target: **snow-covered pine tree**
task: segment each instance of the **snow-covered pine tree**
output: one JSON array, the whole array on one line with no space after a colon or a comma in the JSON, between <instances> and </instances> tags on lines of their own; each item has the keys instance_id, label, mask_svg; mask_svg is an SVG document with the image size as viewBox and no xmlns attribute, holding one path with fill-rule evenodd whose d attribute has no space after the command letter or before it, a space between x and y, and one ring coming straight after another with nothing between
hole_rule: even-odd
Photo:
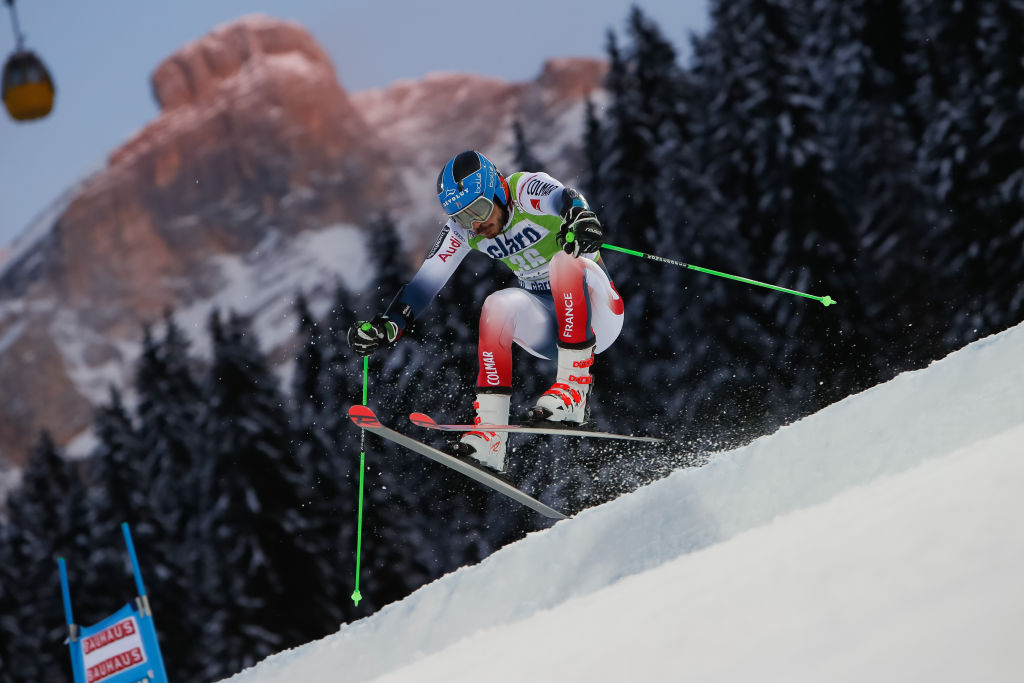
<instances>
[{"instance_id":1,"label":"snow-covered pine tree","mask_svg":"<svg viewBox=\"0 0 1024 683\"><path fill-rule=\"evenodd\" d=\"M617 108L633 110L640 132L636 142L640 147L624 157L644 159L643 165L632 170L629 191L630 214L641 221L640 231L635 230L620 243L628 247L674 259L682 259L687 246L681 239L690 206L680 205L679 198L694 192L684 186L684 179L693 160L685 157L687 128L684 76L678 64L675 49L658 28L637 6L630 13L627 28L628 43L622 49L627 75ZM673 371L681 337L679 285L685 273L665 270L667 266L608 253L617 263L628 258L637 279L646 285L628 291L630 314L642 313L638 323L643 331L646 376L636 377L644 386L658 386L667 393L679 394ZM617 226L613 226L610 241L617 242ZM678 211L666 211L665 206L673 204ZM633 364L625 364L634 372Z\"/></svg>"},{"instance_id":2,"label":"snow-covered pine tree","mask_svg":"<svg viewBox=\"0 0 1024 683\"><path fill-rule=\"evenodd\" d=\"M710 405L711 392L705 390L715 367L723 362L730 326L735 314L733 297L737 295L728 282L652 263L647 272L651 279L650 296L660 304L660 315L648 328L652 348L651 381L664 383L658 401L661 412L654 430L672 433L683 439L698 439L720 431L722 425L711 426L708 416L716 411ZM665 237L658 246L656 254L698 265L725 270L733 268L735 249L742 238L735 232L735 222L718 210L724 202L707 178L700 153L702 140L714 134L705 111L704 93L699 79L688 69L669 70L666 63L664 69L674 74L673 94L657 106L665 110L660 127L660 142L652 153L660 172L655 181L658 197L657 222ZM681 466L675 457L664 457L652 462L641 482L663 475L665 469ZM643 40L646 35L665 40L636 18L633 40ZM667 54L666 48L655 50L640 50L640 54ZM668 454L677 454L680 449L674 448Z\"/></svg>"},{"instance_id":3,"label":"snow-covered pine tree","mask_svg":"<svg viewBox=\"0 0 1024 683\"><path fill-rule=\"evenodd\" d=\"M205 406L205 399L193 372L194 360L190 354L190 343L169 312L165 316L162 336L156 337L151 329L145 330L142 353L136 367L135 387L138 393L137 409L141 446L148 459L151 504L154 519L143 521L154 523L159 529L152 531L141 525L138 532L144 543L148 536L157 534L164 538L181 540L194 531L194 522L197 516L197 474L202 457L202 447L198 432Z\"/></svg>"},{"instance_id":4,"label":"snow-covered pine tree","mask_svg":"<svg viewBox=\"0 0 1024 683\"><path fill-rule=\"evenodd\" d=\"M146 500L146 506L135 510L137 516L122 520L131 523L134 542L145 572L148 592L168 670L193 673L203 666L202 641L192 637L206 621L197 587L201 557L200 536L202 513L199 505L200 479L206 457L201 431L206 399L194 373L197 363L190 353L190 343L170 313L166 311L162 330L145 329L142 352L136 366L135 380L138 447L145 462L144 467L133 466L139 477L136 485ZM104 538L104 546L123 550L119 536Z\"/></svg>"},{"instance_id":5,"label":"snow-covered pine tree","mask_svg":"<svg viewBox=\"0 0 1024 683\"><path fill-rule=\"evenodd\" d=\"M937 209L931 214L939 236L931 265L942 277L940 301L947 302L949 322L942 339L949 350L1024 320L1024 258L1020 246L1024 239L1024 174L1020 141L1024 135L1024 115L1019 98L1024 73L1018 41L1024 22L1021 4L1013 0L986 0L948 5L905 0L911 49L908 59L916 72L918 89L913 98L914 109L927 122L920 148L920 169Z\"/></svg>"},{"instance_id":6,"label":"snow-covered pine tree","mask_svg":"<svg viewBox=\"0 0 1024 683\"><path fill-rule=\"evenodd\" d=\"M843 316L857 315L856 327L867 339L859 350L865 371L855 381L841 383L846 390L855 391L942 355L939 331L948 327L948 314L935 298L934 255L938 253L937 234L929 217L935 213L935 204L921 181L916 159L923 122L910 104L914 90L913 73L904 56L911 50L902 4L877 0L841 3L819 2L814 4L811 24L815 27L804 39L816 86L822 91L823 117L834 160L833 171L845 222L853 229L858 249L855 258L844 259L843 270L852 273L856 307Z\"/></svg>"},{"instance_id":7,"label":"snow-covered pine tree","mask_svg":"<svg viewBox=\"0 0 1024 683\"><path fill-rule=\"evenodd\" d=\"M852 230L846 223L834 178L830 144L821 114L821 93L815 86L801 39L811 29L804 6L780 0L712 4L713 27L697 49L695 73L706 93L707 130L714 132L700 141L700 152L717 197L722 197L721 213L733 222L729 230L741 238L734 248L735 272L804 291L815 290L831 293L850 291L857 285L847 270L836 268L857 253ZM737 303L735 319L719 341L734 361L716 365L720 374L711 379L719 402L727 407L726 419L757 434L803 414L842 393L859 366L862 340L851 320L859 320L856 301L850 302L852 318L827 314L820 306L761 290L729 290Z\"/></svg>"},{"instance_id":8,"label":"snow-covered pine tree","mask_svg":"<svg viewBox=\"0 0 1024 683\"><path fill-rule=\"evenodd\" d=\"M0 618L0 648L6 666L0 672L0 681L36 681L65 680L70 676L68 654L63 644L67 635L59 586L57 558L63 556L68 558L85 557L88 536L87 519L84 508L86 495L76 464L65 460L48 432L44 431L32 450L19 487L8 498L8 517L4 536L6 569L3 576L12 602L11 611ZM75 563L71 568L78 579L89 567Z\"/></svg>"},{"instance_id":9,"label":"snow-covered pine tree","mask_svg":"<svg viewBox=\"0 0 1024 683\"><path fill-rule=\"evenodd\" d=\"M324 359L319 378L324 403L323 408L326 430L334 447L340 448L346 443L350 444L353 431L346 413L350 406L361 401L362 364L359 357L352 353L348 346L347 335L349 327L359 316L351 296L341 283L336 283L330 307L320 325L326 331L321 336ZM352 473L358 468L352 467Z\"/></svg>"},{"instance_id":10,"label":"snow-covered pine tree","mask_svg":"<svg viewBox=\"0 0 1024 683\"><path fill-rule=\"evenodd\" d=\"M589 95L585 101L583 145L583 161L584 167L581 173L581 185L580 190L585 194L592 209L598 214L599 218L604 215L605 186L602 181L601 172L602 161L608 152L604 135L603 124L593 100Z\"/></svg>"},{"instance_id":11,"label":"snow-covered pine tree","mask_svg":"<svg viewBox=\"0 0 1024 683\"><path fill-rule=\"evenodd\" d=\"M291 392L296 419L299 425L313 424L323 411L325 403L324 388L322 381L326 342L325 335L326 328L322 327L310 310L308 300L303 293L299 292L294 299L294 308L298 326L298 334L302 344L295 358L295 366L291 382Z\"/></svg>"},{"instance_id":12,"label":"snow-covered pine tree","mask_svg":"<svg viewBox=\"0 0 1024 683\"><path fill-rule=\"evenodd\" d=\"M201 431L205 447L201 496L203 565L199 586L209 619L203 637L208 649L207 676L221 676L235 672L276 651L302 643L321 633L331 611L322 601L327 580L307 538L311 532L302 512L302 477L290 445L293 441L284 407L285 400L249 327L234 313L223 321L219 312L212 313L209 325L214 355L203 386L208 408Z\"/></svg>"},{"instance_id":13,"label":"snow-covered pine tree","mask_svg":"<svg viewBox=\"0 0 1024 683\"><path fill-rule=\"evenodd\" d=\"M21 630L17 612L18 599L15 593L15 579L17 572L14 566L9 536L14 531L6 521L0 519L0 683L13 683L13 677L14 665L14 640L20 636Z\"/></svg>"},{"instance_id":14,"label":"snow-covered pine tree","mask_svg":"<svg viewBox=\"0 0 1024 683\"><path fill-rule=\"evenodd\" d=\"M514 171L546 171L545 166L534 153L532 147L526 138L523 128L521 120L517 119L513 121L513 131L514 141L510 151L512 154Z\"/></svg>"},{"instance_id":15,"label":"snow-covered pine tree","mask_svg":"<svg viewBox=\"0 0 1024 683\"><path fill-rule=\"evenodd\" d=\"M610 67L604 83L610 98L598 125L596 120L589 120L586 133L589 143L599 137L600 157L587 153L597 165L584 175L588 178L587 197L605 228L607 242L644 251L647 227L655 221L649 193L639 188L640 184L655 176L642 120L643 113L637 109L628 57L620 49L618 37L610 30L606 36ZM609 364L605 357L595 365L594 403L592 409L595 419L602 419L607 413L615 416L615 424L623 429L645 429L649 408L646 400L616 400L627 394L634 395L631 374L623 363ZM636 357L645 359L648 348L642 335L636 334L642 328L646 294L650 282L645 281L644 265L631 257L614 257L603 254L612 279L626 302L623 336L616 344L634 347ZM603 387L614 388L614 394Z\"/></svg>"},{"instance_id":16,"label":"snow-covered pine tree","mask_svg":"<svg viewBox=\"0 0 1024 683\"><path fill-rule=\"evenodd\" d=\"M400 287L407 281L409 268L402 247L394 221L389 212L385 211L372 222L369 229L370 233L368 243L370 260L376 274L374 291L374 310L383 311L397 293Z\"/></svg>"},{"instance_id":17,"label":"snow-covered pine tree","mask_svg":"<svg viewBox=\"0 0 1024 683\"><path fill-rule=\"evenodd\" d=\"M312 313L304 294L296 296L296 313L302 345L296 360L292 381L290 409L293 437L292 449L297 462L301 480L302 514L308 529L307 543L324 576L343 577L351 570L357 493L353 482L358 454L352 452L352 438L336 440L334 433L344 415L345 407L332 397L329 367L332 363L328 324L321 324ZM326 633L339 623L349 621L355 614L348 597L350 591L347 582L335 580L324 585L323 603L330 623L323 624ZM355 430L347 429L343 434L347 437Z\"/></svg>"},{"instance_id":18,"label":"snow-covered pine tree","mask_svg":"<svg viewBox=\"0 0 1024 683\"><path fill-rule=\"evenodd\" d=\"M402 573L404 557L415 544L406 538L394 544L382 542L379 518L394 506L391 496L400 494L405 487L416 487L420 482L412 479L402 480L391 471L403 454L375 442L366 443L367 461L365 476L364 524L360 584L362 599L357 607L349 598L355 579L355 568L361 433L347 417L348 408L362 401L362 359L350 351L347 341L348 327L360 317L347 290L339 283L336 287L331 306L324 319L324 361L320 379L325 400L322 416L323 437L331 449L330 461L337 490L335 502L339 524L334 544L338 566L336 577L345 577L338 584L339 600L347 620L364 616L390 602L400 599L416 588ZM379 367L394 353L402 353L403 362L413 362L416 341L404 338L396 349L378 353L371 358L369 397L375 408L394 396L395 390L381 383ZM395 292L384 293L383 287L374 286L369 290L382 295L371 297L370 306L386 305ZM389 278L395 279L395 263L384 267L393 271ZM396 249L377 252L379 258L389 251L394 259Z\"/></svg>"},{"instance_id":19,"label":"snow-covered pine tree","mask_svg":"<svg viewBox=\"0 0 1024 683\"><path fill-rule=\"evenodd\" d=\"M150 471L137 433L118 389L111 385L109 401L95 410L93 426L96 443L85 462L88 486L87 505L87 519L91 552L72 558L78 578L75 594L75 616L84 624L91 624L107 616L134 595L134 585L127 569L127 561L120 524L126 521L133 525L152 520L152 512L147 487Z\"/></svg>"},{"instance_id":20,"label":"snow-covered pine tree","mask_svg":"<svg viewBox=\"0 0 1024 683\"><path fill-rule=\"evenodd\" d=\"M120 533L117 529L121 522L138 520L141 515L148 515L149 499L143 487L148 473L144 450L129 413L124 405L120 391L111 385L108 402L97 409L94 417L93 428L97 442L86 461L88 476L90 525L94 528L109 526L105 531Z\"/></svg>"}]
</instances>

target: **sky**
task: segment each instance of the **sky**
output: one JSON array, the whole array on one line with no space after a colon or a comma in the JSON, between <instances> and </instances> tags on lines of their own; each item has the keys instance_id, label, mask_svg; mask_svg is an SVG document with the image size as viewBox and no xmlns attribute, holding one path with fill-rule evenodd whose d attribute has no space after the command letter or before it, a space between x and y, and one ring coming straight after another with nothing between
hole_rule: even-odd
<instances>
[{"instance_id":1,"label":"sky","mask_svg":"<svg viewBox=\"0 0 1024 683\"><path fill-rule=\"evenodd\" d=\"M171 2L128 0L16 0L18 19L28 47L41 57L55 80L57 93L54 110L45 120L19 124L0 113L0 248L9 243L45 208L84 175L102 167L109 152L158 115L148 79L157 65L183 45L220 25L247 14L260 13L297 21L308 29L330 54L343 87L351 92L384 87L401 79L418 79L434 71L458 71L521 81L537 77L546 58L568 56L605 57L606 34L610 29L622 34L631 5L636 4L656 21L685 58L691 34L707 27L707 0L520 0L514 3L435 3L412 0L178 0ZM3 6L0 51L5 60L15 47L7 6Z\"/></svg>"},{"instance_id":2,"label":"sky","mask_svg":"<svg viewBox=\"0 0 1024 683\"><path fill-rule=\"evenodd\" d=\"M972 344L940 361L846 399L737 450L714 455L706 466L685 470L511 544L476 565L459 569L323 639L275 655L229 679L232 683L281 683L328 680L387 683L670 681L789 683L909 683L1016 682L1024 668L1024 500L1019 493L1024 485L1024 324ZM367 458L372 459L373 437L368 437Z\"/></svg>"}]
</instances>

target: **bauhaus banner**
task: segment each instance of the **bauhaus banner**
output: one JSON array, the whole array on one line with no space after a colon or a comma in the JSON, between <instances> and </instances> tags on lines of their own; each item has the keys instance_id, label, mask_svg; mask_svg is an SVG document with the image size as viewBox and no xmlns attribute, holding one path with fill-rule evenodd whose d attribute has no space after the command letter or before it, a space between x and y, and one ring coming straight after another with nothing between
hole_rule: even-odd
<instances>
[{"instance_id":1,"label":"bauhaus banner","mask_svg":"<svg viewBox=\"0 0 1024 683\"><path fill-rule=\"evenodd\" d=\"M79 639L71 644L73 660L78 660L83 676L81 680L76 675L76 683L80 680L89 683L134 683L167 680L162 675L163 669L152 621L129 604L106 619L90 627L82 628Z\"/></svg>"},{"instance_id":2,"label":"bauhaus banner","mask_svg":"<svg viewBox=\"0 0 1024 683\"><path fill-rule=\"evenodd\" d=\"M155 627L127 524L122 527L128 549L139 594L133 601L105 619L89 627L79 627L73 620L66 568L63 558L58 559L68 629L73 673L75 683L167 683L167 677L162 660Z\"/></svg>"}]
</instances>

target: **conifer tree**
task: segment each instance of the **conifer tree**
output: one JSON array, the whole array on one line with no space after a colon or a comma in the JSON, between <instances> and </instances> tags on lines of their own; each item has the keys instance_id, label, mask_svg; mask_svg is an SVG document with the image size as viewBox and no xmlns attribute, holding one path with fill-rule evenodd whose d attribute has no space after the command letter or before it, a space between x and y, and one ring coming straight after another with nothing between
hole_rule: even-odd
<instances>
[{"instance_id":1,"label":"conifer tree","mask_svg":"<svg viewBox=\"0 0 1024 683\"><path fill-rule=\"evenodd\" d=\"M90 453L87 461L90 489L90 507L91 523L94 528L107 525L118 526L121 522L137 519L149 503L141 485L148 474L143 449L129 414L123 403L120 391L111 385L109 402L97 409L93 424L97 444Z\"/></svg>"},{"instance_id":2,"label":"conifer tree","mask_svg":"<svg viewBox=\"0 0 1024 683\"><path fill-rule=\"evenodd\" d=\"M914 107L927 122L920 147L920 170L938 209L930 217L940 236L933 257L934 271L942 274L949 324L943 334L944 345L951 349L1024 319L1024 258L1019 247L1024 236L1024 173L1021 169L1020 139L1024 133L1024 117L1020 104L1020 85L1024 80L1024 66L1020 61L1019 34L1024 26L1020 4L1011 0L993 0L945 5L906 0L908 31L914 36L926 36L908 57L918 76Z\"/></svg>"},{"instance_id":3,"label":"conifer tree","mask_svg":"<svg viewBox=\"0 0 1024 683\"><path fill-rule=\"evenodd\" d=\"M193 361L189 354L189 342L171 315L166 313L162 338L156 338L150 329L145 330L142 354L137 364L136 386L139 396L137 409L142 450L147 454L150 473L148 483L154 488L148 493L152 496L153 524L158 526L163 537L181 539L193 531L189 523L196 519L196 477L202 457L202 447L198 437L205 401L192 369ZM147 528L139 528L144 543L149 532Z\"/></svg>"},{"instance_id":4,"label":"conifer tree","mask_svg":"<svg viewBox=\"0 0 1024 683\"><path fill-rule=\"evenodd\" d=\"M201 590L209 611L206 639L213 649L211 661L217 675L235 672L282 648L294 646L322 633L330 613L321 599L325 582L315 555L318 549L310 540L308 525L302 514L301 474L290 446L292 439L282 396L251 331L239 317L232 315L224 322L216 311L209 320L214 354L204 386L208 409L202 433L206 448L202 493L204 554Z\"/></svg>"},{"instance_id":5,"label":"conifer tree","mask_svg":"<svg viewBox=\"0 0 1024 683\"><path fill-rule=\"evenodd\" d=\"M192 673L202 666L203 653L197 647L204 642L185 636L198 630L205 624L197 583L201 560L200 529L203 513L199 506L203 467L206 460L206 448L201 435L206 399L194 375L195 359L189 354L190 344L171 314L166 312L161 335L148 328L144 331L143 348L136 369L138 448L145 460L144 469L132 466L138 477L135 485L146 499L146 506L133 510L135 516L111 522L128 521L131 526L134 542L147 577L147 587L161 641L165 661L169 669ZM103 547L119 548L120 540L116 537L104 538Z\"/></svg>"},{"instance_id":6,"label":"conifer tree","mask_svg":"<svg viewBox=\"0 0 1024 683\"><path fill-rule=\"evenodd\" d=\"M369 241L370 259L375 271L375 310L383 311L407 280L408 268L396 227L390 213L384 212L371 223Z\"/></svg>"},{"instance_id":7,"label":"conifer tree","mask_svg":"<svg viewBox=\"0 0 1024 683\"><path fill-rule=\"evenodd\" d=\"M11 548L13 529L6 521L0 520L0 683L10 683L14 681L13 675L15 658L14 645L21 636L21 626L17 613L17 597L15 593L17 572L13 563L13 554Z\"/></svg>"},{"instance_id":8,"label":"conifer tree","mask_svg":"<svg viewBox=\"0 0 1024 683\"><path fill-rule=\"evenodd\" d=\"M93 429L97 442L85 462L88 483L87 516L89 535L89 553L69 559L77 569L79 590L75 590L75 613L83 624L93 623L107 616L134 595L134 586L126 567L126 556L120 524L126 521L131 524L151 518L150 499L146 486L149 473L144 452L130 416L123 403L120 391L111 386L109 402L95 410Z\"/></svg>"},{"instance_id":9,"label":"conifer tree","mask_svg":"<svg viewBox=\"0 0 1024 683\"><path fill-rule=\"evenodd\" d=\"M326 577L344 577L351 566L353 528L355 516L355 488L352 484L354 455L351 451L351 438L335 439L335 432L341 425L346 407L332 396L330 366L333 362L331 340L327 324L320 324L310 311L305 296L299 295L295 304L300 337L303 341L292 380L292 429L295 440L292 447L299 468L303 501L302 513L321 574ZM322 599L333 623L348 621L354 614L348 599L347 582L337 580L326 582Z\"/></svg>"},{"instance_id":10,"label":"conifer tree","mask_svg":"<svg viewBox=\"0 0 1024 683\"><path fill-rule=\"evenodd\" d=\"M587 198L592 209L600 216L604 216L603 205L605 194L605 187L601 176L603 160L608 151L604 136L603 123L592 98L588 97L585 101L585 108L583 144L583 163L581 189Z\"/></svg>"},{"instance_id":11,"label":"conifer tree","mask_svg":"<svg viewBox=\"0 0 1024 683\"><path fill-rule=\"evenodd\" d=\"M334 541L338 597L347 620L371 613L386 603L399 599L414 588L399 573L402 561L401 549L377 541L377 516L392 503L388 500L392 492L401 490L378 459L382 457L378 444L363 443L360 432L346 416L351 405L361 403L362 359L350 351L347 341L347 329L358 317L348 292L339 284L324 323L328 333L324 336L325 356L321 379L326 400L323 414L324 438L330 449L331 476L337 489L333 500L339 523ZM360 587L363 598L357 606L348 598L355 582L356 533L360 460L360 453L364 448L368 451L365 487L362 571ZM383 390L377 383L376 363L383 360L384 354L376 354L369 397L375 408L380 409L380 399L394 394L392 389ZM411 340L405 340L397 349L416 344ZM399 545L409 548L408 541Z\"/></svg>"},{"instance_id":12,"label":"conifer tree","mask_svg":"<svg viewBox=\"0 0 1024 683\"><path fill-rule=\"evenodd\" d=\"M544 165L534 153L531 146L527 140L520 120L516 119L513 123L513 128L514 142L512 148L513 164L516 170L523 171L545 171Z\"/></svg>"},{"instance_id":13,"label":"conifer tree","mask_svg":"<svg viewBox=\"0 0 1024 683\"><path fill-rule=\"evenodd\" d=\"M735 272L804 290L849 291L856 281L837 266L854 256L857 245L841 207L819 93L808 70L808 59L800 40L809 27L807 15L800 3L753 1L713 4L714 27L698 48L696 74L706 92L707 129L715 132L700 141L700 154L722 206L718 207L731 233L739 238L734 249ZM792 299L765 292L732 290L742 317L721 333L722 350L731 353L714 366L738 368L715 383L720 402L730 404L729 421L751 426L756 433L820 407L841 386L852 381L838 376L861 373L860 333L853 321L862 319L856 301L850 301L850 318L840 318Z\"/></svg>"},{"instance_id":14,"label":"conifer tree","mask_svg":"<svg viewBox=\"0 0 1024 683\"><path fill-rule=\"evenodd\" d=\"M7 560L12 571L7 589L13 599L13 612L0 619L0 628L10 674L17 677L11 680L62 680L68 676L69 659L63 643L66 634L56 558L63 556L68 558L83 557L88 546L88 531L84 507L85 489L75 464L65 461L49 433L44 431L34 447L24 471L21 485L8 498Z\"/></svg>"},{"instance_id":15,"label":"conifer tree","mask_svg":"<svg viewBox=\"0 0 1024 683\"><path fill-rule=\"evenodd\" d=\"M938 330L947 326L947 314L932 298L936 286L932 259L939 249L929 216L935 214L935 204L921 180L916 158L923 123L912 106L913 74L906 58L910 45L902 3L865 0L843 3L819 3L813 17L814 32L807 38L807 51L823 95L823 121L832 144L833 170L846 223L851 227L857 246L856 258L847 259L844 269L852 272L863 317L857 324L868 339L864 350L875 370L847 388L852 390L886 379L902 368L911 367L942 354Z\"/></svg>"}]
</instances>

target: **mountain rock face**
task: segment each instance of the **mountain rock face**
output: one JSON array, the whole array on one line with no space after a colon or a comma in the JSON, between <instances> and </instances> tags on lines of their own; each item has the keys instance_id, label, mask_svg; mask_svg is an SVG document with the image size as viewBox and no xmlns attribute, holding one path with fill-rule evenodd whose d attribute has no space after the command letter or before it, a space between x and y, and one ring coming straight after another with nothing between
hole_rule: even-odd
<instances>
[{"instance_id":1,"label":"mountain rock face","mask_svg":"<svg viewBox=\"0 0 1024 683\"><path fill-rule=\"evenodd\" d=\"M88 432L94 405L106 399L109 386L129 384L144 325L157 322L171 309L201 345L205 315L217 306L253 316L265 347L286 346L295 321L287 318L289 299L300 289L315 296L330 290L338 280L355 289L368 280L362 236L363 228L386 208L399 225L413 260L433 241L440 216L433 190L437 170L454 152L477 147L507 167L514 120L520 120L529 139L567 183L576 179L585 97L600 99L605 63L595 59L549 60L536 80L519 84L464 74L434 74L379 90L349 95L340 85L327 54L300 25L254 15L216 29L168 58L152 74L152 88L162 112L111 154L106 167L82 183L8 248L0 269L0 385L6 389L0 407L0 462L22 463L39 430L47 428L62 445Z\"/></svg>"}]
</instances>

